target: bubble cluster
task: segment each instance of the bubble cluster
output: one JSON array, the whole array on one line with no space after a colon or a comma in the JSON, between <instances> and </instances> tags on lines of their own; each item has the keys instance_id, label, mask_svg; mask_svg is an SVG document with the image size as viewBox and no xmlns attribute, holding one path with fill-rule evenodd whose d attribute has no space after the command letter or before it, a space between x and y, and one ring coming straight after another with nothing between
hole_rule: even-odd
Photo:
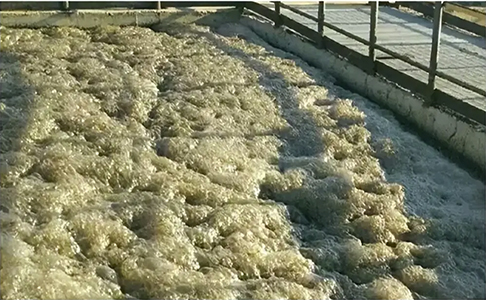
<instances>
[{"instance_id":1,"label":"bubble cluster","mask_svg":"<svg viewBox=\"0 0 486 300\"><path fill-rule=\"evenodd\" d=\"M1 27L0 83L2 87L0 104L1 286L3 299L33 298L42 299L127 299L131 297L166 299L331 299L363 298L376 299L412 299L415 295L447 297L447 290L436 270L449 262L452 249L443 251L426 243L429 222L409 217L404 210L404 190L401 185L387 182L379 159L394 160L394 146L384 139L376 148L365 125L366 115L348 99L331 97L335 80L289 54L268 45L248 28L238 24L226 24L215 30L191 25L158 28L108 27L84 30L74 28L14 29ZM479 296L480 288L463 292L465 296ZM440 239L449 230L437 228L434 235Z\"/></svg>"}]
</instances>

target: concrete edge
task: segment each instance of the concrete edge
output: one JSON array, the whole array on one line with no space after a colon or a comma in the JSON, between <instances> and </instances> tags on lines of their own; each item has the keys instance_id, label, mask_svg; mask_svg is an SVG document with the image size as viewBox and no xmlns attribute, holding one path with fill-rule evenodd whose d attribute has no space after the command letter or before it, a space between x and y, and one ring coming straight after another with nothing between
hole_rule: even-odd
<instances>
[{"instance_id":1,"label":"concrete edge","mask_svg":"<svg viewBox=\"0 0 486 300\"><path fill-rule=\"evenodd\" d=\"M209 25L217 23L237 21L242 12L236 8L202 7L197 8L183 9L172 8L160 10L85 10L65 12L59 11L0 11L0 25L7 27L22 27L33 28L50 27L71 26L81 28L91 28L101 26L149 26L160 23L193 23Z\"/></svg>"},{"instance_id":2,"label":"concrete edge","mask_svg":"<svg viewBox=\"0 0 486 300\"><path fill-rule=\"evenodd\" d=\"M289 34L282 29L276 29L270 24L246 17L242 17L240 22L251 29L271 44L300 57L312 65L327 71L338 80L352 87L360 94L389 109L399 116L417 127L454 152L465 157L472 162L480 169L483 175L486 170L486 126L473 125L469 122L460 119L448 112L434 107L424 107L423 101L415 97L410 93L383 79L370 75L348 62L327 51L318 49L313 45L304 41L296 35Z\"/></svg>"}]
</instances>

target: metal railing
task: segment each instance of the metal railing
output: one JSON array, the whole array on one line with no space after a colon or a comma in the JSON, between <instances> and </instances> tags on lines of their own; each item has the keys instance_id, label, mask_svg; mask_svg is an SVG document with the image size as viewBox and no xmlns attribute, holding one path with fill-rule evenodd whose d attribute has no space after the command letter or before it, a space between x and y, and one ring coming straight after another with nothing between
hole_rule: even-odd
<instances>
[{"instance_id":1,"label":"metal railing","mask_svg":"<svg viewBox=\"0 0 486 300\"><path fill-rule=\"evenodd\" d=\"M439 57L440 37L444 13L444 2L435 2L433 9L433 25L432 44L428 66L378 44L376 35L379 6L378 2L371 2L369 39L367 40L330 23L325 20L325 1L319 1L317 17L295 7L276 1L274 10L254 2L247 3L246 7L260 15L274 21L277 27L286 26L316 43L319 47L323 47L345 58L353 64L373 75L380 75L422 96L426 105L442 105L486 126L485 112L442 91L437 89L436 84L437 77L441 78L480 95L486 97L486 90L480 88L444 72L437 70ZM377 60L376 51L380 51L421 70L428 73L428 81L425 83L406 74L392 68ZM337 43L324 35L326 27L345 36L368 46L368 57L364 55ZM282 14L280 9L285 9L312 21L317 22L317 32Z\"/></svg>"},{"instance_id":2,"label":"metal railing","mask_svg":"<svg viewBox=\"0 0 486 300\"><path fill-rule=\"evenodd\" d=\"M376 33L379 8L377 2L370 3L371 7L370 22L370 32L369 41L327 22L324 19L324 9L319 9L317 17L311 15L298 9L282 3L275 2L275 7L284 8L295 13L318 23L318 32L324 32L322 26L329 28L343 35L359 42L369 47L369 57L373 64L373 69L375 69L376 53L375 49L381 51L387 54L422 70L429 74L428 86L430 95L432 95L433 91L436 87L435 82L436 76L440 77L460 86L486 97L486 91L445 73L437 70L441 28L444 3L438 2L435 3L433 27L432 48L430 55L430 64L427 66L413 60L406 56L386 48L376 43L377 39ZM319 0L319 6L324 7L325 3ZM280 14L276 9L276 14Z\"/></svg>"}]
</instances>

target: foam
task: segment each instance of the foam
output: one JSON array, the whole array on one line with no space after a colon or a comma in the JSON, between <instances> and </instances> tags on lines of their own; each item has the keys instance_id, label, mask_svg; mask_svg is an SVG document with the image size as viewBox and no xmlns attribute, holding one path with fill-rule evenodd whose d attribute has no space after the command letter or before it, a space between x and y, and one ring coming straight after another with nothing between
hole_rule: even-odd
<instances>
[{"instance_id":1,"label":"foam","mask_svg":"<svg viewBox=\"0 0 486 300\"><path fill-rule=\"evenodd\" d=\"M72 28L53 28L38 30L1 28L2 53L9 54L0 60L2 92L0 111L2 223L2 290L4 298L85 298L242 299L341 299L360 297L383 299L410 298L412 293L424 295L447 295L448 289L462 287L456 296L480 294L479 276L448 266L451 251L462 252L446 242L453 229L439 222L429 233L433 219L413 218L405 212L405 187L388 181L382 163L385 159L398 168L402 147L386 139L375 141L373 131L366 128L367 116L351 97L338 97L333 79L289 54L269 46L244 25L232 24L219 27L216 34L205 27L185 26L164 28L164 32L135 27L111 27L83 30ZM469 294L458 279L451 287L442 284L440 275L452 278L466 272L476 288ZM480 252L469 251L463 262L475 262ZM474 233L469 240L455 233L457 240L473 245Z\"/></svg>"}]
</instances>

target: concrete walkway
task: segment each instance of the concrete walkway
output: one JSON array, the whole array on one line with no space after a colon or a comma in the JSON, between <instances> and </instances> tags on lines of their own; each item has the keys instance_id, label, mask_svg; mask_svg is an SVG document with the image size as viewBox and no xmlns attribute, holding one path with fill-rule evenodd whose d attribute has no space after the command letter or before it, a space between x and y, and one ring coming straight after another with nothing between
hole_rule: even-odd
<instances>
[{"instance_id":1,"label":"concrete walkway","mask_svg":"<svg viewBox=\"0 0 486 300\"><path fill-rule=\"evenodd\" d=\"M396 52L407 55L414 60L428 66L430 57L432 34L432 21L415 14L388 7L380 7L377 33L378 43ZM486 90L486 39L443 25L439 59L439 70ZM369 32L370 7L361 5L346 7L334 5L326 7L325 20L345 30L368 40ZM482 96L439 78L437 82L438 88L474 105L486 111L486 98ZM387 59L383 62L420 80L427 82L427 73L397 59ZM324 33L334 40L363 54L367 55L368 47L327 28ZM317 30L317 23L282 8L283 14L302 23L311 28ZM317 17L318 5L299 5L298 8ZM389 56L378 51L377 56Z\"/></svg>"}]
</instances>

